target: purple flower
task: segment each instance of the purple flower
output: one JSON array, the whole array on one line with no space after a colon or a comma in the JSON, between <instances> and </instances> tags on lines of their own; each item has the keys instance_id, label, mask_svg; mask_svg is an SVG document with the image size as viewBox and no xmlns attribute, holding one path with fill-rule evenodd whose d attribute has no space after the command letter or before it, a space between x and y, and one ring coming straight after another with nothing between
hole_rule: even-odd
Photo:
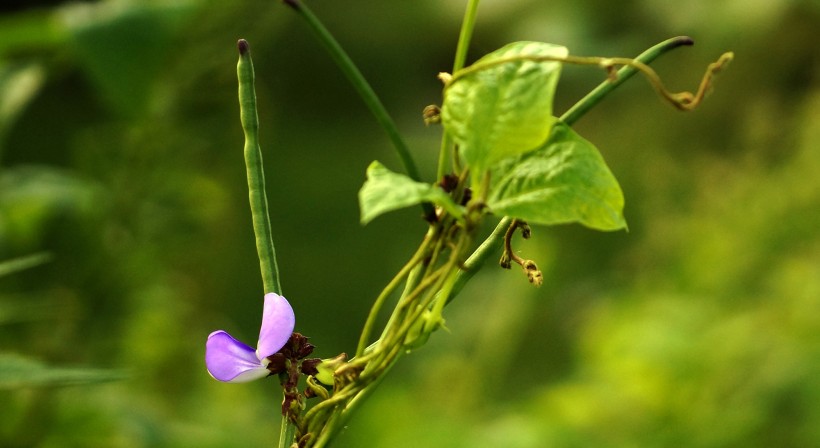
<instances>
[{"instance_id":1,"label":"purple flower","mask_svg":"<svg viewBox=\"0 0 820 448\"><path fill-rule=\"evenodd\" d=\"M293 331L295 324L295 316L292 308L285 298L275 293L269 293L264 296L264 308L261 328L256 350L249 346L239 341L223 330L218 330L209 335L206 344L205 360L207 369L210 375L217 380L225 382L246 382L267 376L271 372L267 369L270 362L268 357L278 352L288 341Z\"/></svg>"}]
</instances>

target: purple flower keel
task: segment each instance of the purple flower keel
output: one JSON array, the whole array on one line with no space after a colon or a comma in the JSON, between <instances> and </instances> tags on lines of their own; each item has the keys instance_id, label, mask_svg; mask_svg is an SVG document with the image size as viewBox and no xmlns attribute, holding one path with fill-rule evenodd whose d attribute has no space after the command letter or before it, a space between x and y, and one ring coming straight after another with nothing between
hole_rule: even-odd
<instances>
[{"instance_id":1,"label":"purple flower keel","mask_svg":"<svg viewBox=\"0 0 820 448\"><path fill-rule=\"evenodd\" d=\"M206 368L213 378L225 382L245 382L264 377L269 373L266 367L258 358L253 348L237 340L225 331L219 330L210 334L206 343Z\"/></svg>"},{"instance_id":2,"label":"purple flower keel","mask_svg":"<svg viewBox=\"0 0 820 448\"><path fill-rule=\"evenodd\" d=\"M295 323L295 316L292 308L285 298L274 293L265 294L262 324L256 350L236 339L222 329L209 334L206 344L205 360L207 369L211 376L219 381L235 383L249 381L264 377L269 374L268 366L270 362L267 358L280 350L287 342L293 331Z\"/></svg>"}]
</instances>

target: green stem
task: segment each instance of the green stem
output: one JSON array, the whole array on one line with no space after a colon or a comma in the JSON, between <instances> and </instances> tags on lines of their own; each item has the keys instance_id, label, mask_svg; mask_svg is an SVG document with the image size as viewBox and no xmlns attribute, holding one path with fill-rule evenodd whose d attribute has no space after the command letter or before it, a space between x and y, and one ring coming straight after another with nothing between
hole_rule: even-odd
<instances>
[{"instance_id":1,"label":"green stem","mask_svg":"<svg viewBox=\"0 0 820 448\"><path fill-rule=\"evenodd\" d=\"M416 288L419 284L422 278L426 278L428 275L421 275L426 269L425 263L419 263L411 270L407 277L404 288L398 302L404 301L407 296L414 292ZM394 310L384 327L378 340L366 348L365 348L364 353L366 354L370 352L379 344L384 341L386 335L400 317L398 313Z\"/></svg>"},{"instance_id":2,"label":"green stem","mask_svg":"<svg viewBox=\"0 0 820 448\"><path fill-rule=\"evenodd\" d=\"M340 412L338 416L333 423L339 427L344 427L354 412L375 390L389 371L397 362L403 352L400 351L396 357L391 361L371 383L352 398ZM323 433L320 440L322 444L317 444L314 448L320 448L332 442L339 431L328 431Z\"/></svg>"},{"instance_id":3,"label":"green stem","mask_svg":"<svg viewBox=\"0 0 820 448\"><path fill-rule=\"evenodd\" d=\"M510 217L503 217L493 231L466 260L463 264L463 269L459 271L449 295L446 304L449 304L478 270L490 255L498 252L502 244L506 231L513 219Z\"/></svg>"},{"instance_id":4,"label":"green stem","mask_svg":"<svg viewBox=\"0 0 820 448\"><path fill-rule=\"evenodd\" d=\"M469 0L460 32L453 68L453 73L463 68L465 63L476 20L478 7L480 0Z\"/></svg>"},{"instance_id":5,"label":"green stem","mask_svg":"<svg viewBox=\"0 0 820 448\"><path fill-rule=\"evenodd\" d=\"M560 117L562 121L568 124L572 124L584 115L592 108L600 102L605 96L639 71L635 66L627 65L617 71L617 76L612 80L608 80L603 82L579 101ZM649 64L660 56L669 51L682 46L690 46L695 43L690 37L684 36L678 36L664 41L648 49L635 58L635 61L645 64Z\"/></svg>"},{"instance_id":6,"label":"green stem","mask_svg":"<svg viewBox=\"0 0 820 448\"><path fill-rule=\"evenodd\" d=\"M441 283L442 276L447 272L447 266L442 266L435 271L428 275L425 275L411 293L401 298L388 322L390 325L385 327L382 337L377 342L380 347L389 346L392 344L402 345L404 336L396 336L408 323L412 323L416 317L407 317L413 315L413 308L410 306L415 303L419 309L425 306L423 303L416 303L419 296L430 289L437 290Z\"/></svg>"},{"instance_id":7,"label":"green stem","mask_svg":"<svg viewBox=\"0 0 820 448\"><path fill-rule=\"evenodd\" d=\"M476 20L478 7L480 0L469 0L462 23L453 66L453 73L463 68L465 63ZM447 173L447 162L449 158L448 154L452 141L449 135L444 131L442 138L436 179L441 179Z\"/></svg>"},{"instance_id":8,"label":"green stem","mask_svg":"<svg viewBox=\"0 0 820 448\"><path fill-rule=\"evenodd\" d=\"M341 411L335 409L333 414L326 420L324 425L320 432L319 438L318 438L312 448L323 448L329 445L337 433L338 428L341 427Z\"/></svg>"},{"instance_id":9,"label":"green stem","mask_svg":"<svg viewBox=\"0 0 820 448\"><path fill-rule=\"evenodd\" d=\"M432 238L432 234L428 234L417 251L411 259L399 272L383 290L374 303L369 314L359 340L355 357L363 356L365 350L380 310L386 300L390 295L410 273L413 268L421 262L427 250L427 247Z\"/></svg>"},{"instance_id":10,"label":"green stem","mask_svg":"<svg viewBox=\"0 0 820 448\"><path fill-rule=\"evenodd\" d=\"M280 429L280 437L278 445L278 448L290 448L294 441L296 430L296 426L289 420L288 416L282 416L282 423Z\"/></svg>"},{"instance_id":11,"label":"green stem","mask_svg":"<svg viewBox=\"0 0 820 448\"><path fill-rule=\"evenodd\" d=\"M12 259L0 261L0 277L31 268L42 264L51 261L52 255L47 252L39 252L33 254Z\"/></svg>"},{"instance_id":12,"label":"green stem","mask_svg":"<svg viewBox=\"0 0 820 448\"><path fill-rule=\"evenodd\" d=\"M254 71L248 43L244 39L240 39L237 44L240 56L237 65L237 72L239 84L238 94L239 98L241 121L245 137L244 154L245 159L253 226L264 289L265 293L281 293L281 288L269 216L261 149L258 136L259 124L256 105L256 97L254 85Z\"/></svg>"},{"instance_id":13,"label":"green stem","mask_svg":"<svg viewBox=\"0 0 820 448\"><path fill-rule=\"evenodd\" d=\"M351 83L376 119L379 124L386 132L401 160L409 177L417 181L421 180L420 176L408 147L402 138L395 123L374 91L361 72L340 45L321 22L305 4L297 0L285 0L286 4L299 13ZM435 217L432 205L428 203L421 204L427 217Z\"/></svg>"}]
</instances>

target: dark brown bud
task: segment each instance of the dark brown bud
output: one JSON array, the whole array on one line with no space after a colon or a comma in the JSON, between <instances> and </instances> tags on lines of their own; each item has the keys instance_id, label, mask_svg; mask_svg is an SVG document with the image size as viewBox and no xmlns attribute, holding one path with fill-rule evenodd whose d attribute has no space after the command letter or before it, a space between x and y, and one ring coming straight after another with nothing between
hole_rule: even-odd
<instances>
[{"instance_id":1,"label":"dark brown bud","mask_svg":"<svg viewBox=\"0 0 820 448\"><path fill-rule=\"evenodd\" d=\"M244 39L239 39L237 43L237 47L240 55L244 55L250 51L248 42Z\"/></svg>"},{"instance_id":2,"label":"dark brown bud","mask_svg":"<svg viewBox=\"0 0 820 448\"><path fill-rule=\"evenodd\" d=\"M318 358L310 358L302 361L300 368L302 374L309 375L314 375L318 374L317 366L322 363L322 360Z\"/></svg>"},{"instance_id":3,"label":"dark brown bud","mask_svg":"<svg viewBox=\"0 0 820 448\"><path fill-rule=\"evenodd\" d=\"M469 187L464 189L463 197L461 201L461 206L465 206L469 203L472 198L472 191Z\"/></svg>"},{"instance_id":4,"label":"dark brown bud","mask_svg":"<svg viewBox=\"0 0 820 448\"><path fill-rule=\"evenodd\" d=\"M286 371L287 365L287 358L283 353L279 352L272 355L267 358L270 362L267 367L271 374L278 374Z\"/></svg>"},{"instance_id":5,"label":"dark brown bud","mask_svg":"<svg viewBox=\"0 0 820 448\"><path fill-rule=\"evenodd\" d=\"M439 186L446 192L449 193L453 191L457 187L459 178L454 174L445 174L439 182Z\"/></svg>"}]
</instances>

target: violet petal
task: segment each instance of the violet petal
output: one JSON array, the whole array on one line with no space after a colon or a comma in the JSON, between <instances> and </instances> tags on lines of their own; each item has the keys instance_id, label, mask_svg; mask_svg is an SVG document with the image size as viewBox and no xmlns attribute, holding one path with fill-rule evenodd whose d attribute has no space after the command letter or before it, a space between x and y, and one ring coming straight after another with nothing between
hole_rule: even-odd
<instances>
[{"instance_id":1,"label":"violet petal","mask_svg":"<svg viewBox=\"0 0 820 448\"><path fill-rule=\"evenodd\" d=\"M257 356L253 348L237 340L225 331L219 330L209 334L206 344L205 360L207 369L210 375L217 380L225 382L244 382L268 376L269 372Z\"/></svg>"},{"instance_id":2,"label":"violet petal","mask_svg":"<svg viewBox=\"0 0 820 448\"><path fill-rule=\"evenodd\" d=\"M295 317L293 309L285 298L275 293L267 293L264 298L264 306L262 323L256 353L258 359L264 359L272 355L277 352L286 344L292 333L295 325Z\"/></svg>"}]
</instances>

